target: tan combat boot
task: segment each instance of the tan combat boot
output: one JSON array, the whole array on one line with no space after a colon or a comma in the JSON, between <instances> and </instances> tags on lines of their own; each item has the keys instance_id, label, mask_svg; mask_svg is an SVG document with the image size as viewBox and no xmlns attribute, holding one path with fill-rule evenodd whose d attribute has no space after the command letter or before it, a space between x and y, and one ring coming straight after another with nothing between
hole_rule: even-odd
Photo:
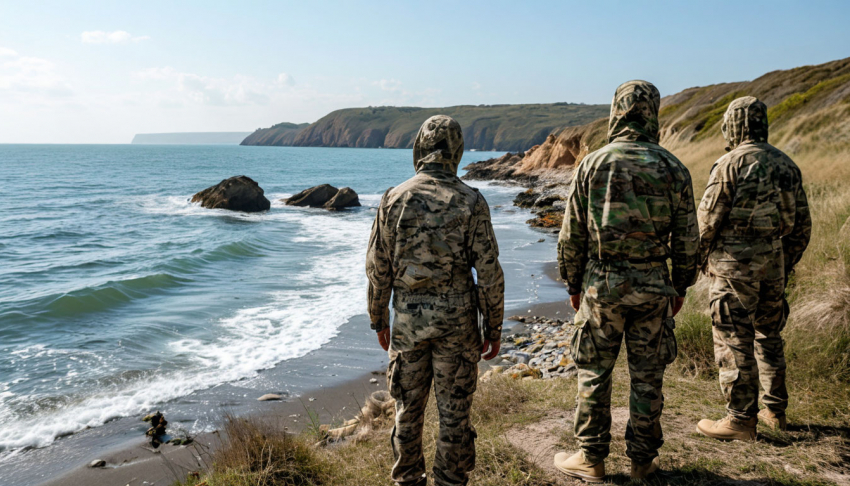
<instances>
[{"instance_id":1,"label":"tan combat boot","mask_svg":"<svg viewBox=\"0 0 850 486\"><path fill-rule=\"evenodd\" d=\"M654 457L653 460L648 463L644 464L639 464L634 461L631 462L631 473L630 475L632 479L644 479L658 471L660 467L660 465L658 457Z\"/></svg>"},{"instance_id":2,"label":"tan combat boot","mask_svg":"<svg viewBox=\"0 0 850 486\"><path fill-rule=\"evenodd\" d=\"M571 456L564 452L556 454L554 458L554 464L557 469L569 476L581 479L586 482L595 483L603 482L605 475L604 461L596 464L591 464L587 462L582 452L580 451Z\"/></svg>"},{"instance_id":3,"label":"tan combat boot","mask_svg":"<svg viewBox=\"0 0 850 486\"><path fill-rule=\"evenodd\" d=\"M706 419L701 420L697 426L697 432L708 437L720 440L733 441L731 440L750 441L756 441L756 427L759 420L755 417L745 421L735 419L728 415L722 419L717 421L713 421Z\"/></svg>"},{"instance_id":4,"label":"tan combat boot","mask_svg":"<svg viewBox=\"0 0 850 486\"><path fill-rule=\"evenodd\" d=\"M778 415L768 409L762 409L758 415L758 419L768 427L773 430L785 431L787 428L787 422L785 414Z\"/></svg>"}]
</instances>

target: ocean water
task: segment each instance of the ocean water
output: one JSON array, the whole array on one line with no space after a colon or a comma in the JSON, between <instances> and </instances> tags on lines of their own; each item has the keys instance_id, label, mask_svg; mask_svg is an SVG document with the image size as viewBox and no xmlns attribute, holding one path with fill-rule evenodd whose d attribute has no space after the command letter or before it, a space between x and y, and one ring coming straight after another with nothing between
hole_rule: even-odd
<instances>
[{"instance_id":1,"label":"ocean water","mask_svg":"<svg viewBox=\"0 0 850 486\"><path fill-rule=\"evenodd\" d=\"M26 449L48 447L61 437L164 406L190 394L257 376L262 371L320 353L352 319L365 313L366 280L364 272L365 251L374 212L382 193L413 175L411 150L210 146L100 146L0 145L0 348L0 459ZM507 307L564 298L563 289L545 282L540 268L554 257L554 239L525 227L529 214L510 205L519 188L477 183L491 206L508 281ZM190 195L227 177L244 174L256 179L272 203L270 212L247 214L201 208L189 202ZM364 207L335 213L284 206L280 199L321 182L357 190ZM471 151L464 155L463 164L501 154ZM211 425L197 418L188 420L190 431L203 430Z\"/></svg>"}]
</instances>

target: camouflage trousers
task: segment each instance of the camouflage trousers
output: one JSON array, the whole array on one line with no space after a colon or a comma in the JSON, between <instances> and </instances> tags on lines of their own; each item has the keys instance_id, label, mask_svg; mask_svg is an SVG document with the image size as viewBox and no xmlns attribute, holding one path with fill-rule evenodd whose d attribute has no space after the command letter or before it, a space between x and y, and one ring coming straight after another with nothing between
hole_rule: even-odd
<instances>
[{"instance_id":1,"label":"camouflage trousers","mask_svg":"<svg viewBox=\"0 0 850 486\"><path fill-rule=\"evenodd\" d=\"M435 485L465 485L468 481L468 475L475 467L475 444L476 433L468 417L478 379L478 368L477 363L480 359L480 340L468 337L469 332L448 335L444 338L420 342L409 351L397 352L391 350L387 379L391 396L396 399L396 419L391 438L394 454L396 461L392 469L392 479L402 485L424 485L425 463L422 442L425 409L433 384L439 416L439 427L433 471Z\"/></svg>"},{"instance_id":2,"label":"camouflage trousers","mask_svg":"<svg viewBox=\"0 0 850 486\"><path fill-rule=\"evenodd\" d=\"M575 435L587 460L593 463L602 462L610 453L612 373L625 336L630 376L630 416L626 429L627 455L638 464L648 463L658 455L658 449L664 444L660 422L664 399L662 392L663 377L667 365L675 359L677 351L672 318L667 319L670 309L670 297L651 294L630 294L628 305L591 299L585 294L576 317L577 330L571 344L571 354L578 368L578 392L574 426Z\"/></svg>"},{"instance_id":3,"label":"camouflage trousers","mask_svg":"<svg viewBox=\"0 0 850 486\"><path fill-rule=\"evenodd\" d=\"M754 417L758 414L759 382L764 390L763 402L765 407L782 416L787 408L788 396L785 382L786 370L783 341L780 334L785 325L788 309L784 296L785 286L784 279L756 282L744 282L713 276L710 290L710 306L713 323L714 353L719 370L719 379L722 391L727 401L727 411L732 416L743 421Z\"/></svg>"}]
</instances>

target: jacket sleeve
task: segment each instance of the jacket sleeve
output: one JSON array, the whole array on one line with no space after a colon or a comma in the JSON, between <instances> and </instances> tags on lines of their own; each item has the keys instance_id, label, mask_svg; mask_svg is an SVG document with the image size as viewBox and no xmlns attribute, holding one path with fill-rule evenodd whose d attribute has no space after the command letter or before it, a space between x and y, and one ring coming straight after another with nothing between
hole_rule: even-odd
<instances>
[{"instance_id":1,"label":"jacket sleeve","mask_svg":"<svg viewBox=\"0 0 850 486\"><path fill-rule=\"evenodd\" d=\"M388 209L385 204L391 188L384 195L379 206L375 220L372 227L366 259L366 272L368 279L368 309L372 329L379 332L389 327L389 308L394 275L392 267L394 242L393 232L386 227Z\"/></svg>"},{"instance_id":2,"label":"jacket sleeve","mask_svg":"<svg viewBox=\"0 0 850 486\"><path fill-rule=\"evenodd\" d=\"M699 233L691 178L685 169L686 176L681 189L673 200L679 202L674 210L672 222L671 239L672 279L673 286L681 298L686 295L687 288L694 284L697 274L697 255L699 240Z\"/></svg>"},{"instance_id":3,"label":"jacket sleeve","mask_svg":"<svg viewBox=\"0 0 850 486\"><path fill-rule=\"evenodd\" d=\"M588 262L588 245L589 233L587 223L588 214L587 209L588 198L581 182L581 164L576 171L570 186L563 222L558 241L558 263L560 276L566 282L570 296L582 293L582 285L585 269Z\"/></svg>"},{"instance_id":4,"label":"jacket sleeve","mask_svg":"<svg viewBox=\"0 0 850 486\"><path fill-rule=\"evenodd\" d=\"M810 241L812 229L812 222L806 194L801 183L795 198L796 205L794 226L791 233L782 238L785 266L785 270L786 278L800 260Z\"/></svg>"},{"instance_id":5,"label":"jacket sleeve","mask_svg":"<svg viewBox=\"0 0 850 486\"><path fill-rule=\"evenodd\" d=\"M720 229L733 206L737 183L737 172L728 158L724 157L717 161L712 169L707 186L699 206L698 213L699 229L700 233L699 238L698 264L701 269L705 268L709 255L713 249Z\"/></svg>"},{"instance_id":6,"label":"jacket sleeve","mask_svg":"<svg viewBox=\"0 0 850 486\"><path fill-rule=\"evenodd\" d=\"M470 262L477 274L477 294L479 310L483 316L484 338L490 341L497 341L501 339L502 324L504 316L504 294L505 288L504 275L498 259L499 253L498 246L493 229L488 205L483 197L479 193L474 207L471 221Z\"/></svg>"}]
</instances>

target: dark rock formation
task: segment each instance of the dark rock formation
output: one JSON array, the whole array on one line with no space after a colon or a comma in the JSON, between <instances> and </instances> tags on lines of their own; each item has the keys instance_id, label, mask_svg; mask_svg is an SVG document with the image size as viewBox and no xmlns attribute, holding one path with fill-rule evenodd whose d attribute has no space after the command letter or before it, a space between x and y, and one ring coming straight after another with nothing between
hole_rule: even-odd
<instances>
[{"instance_id":1,"label":"dark rock formation","mask_svg":"<svg viewBox=\"0 0 850 486\"><path fill-rule=\"evenodd\" d=\"M520 182L522 176L517 176L517 169L521 166L521 162L524 156L522 151L517 153L507 153L503 156L473 163L468 165L463 169L467 171L461 178L465 180L496 180L503 181Z\"/></svg>"},{"instance_id":2,"label":"dark rock formation","mask_svg":"<svg viewBox=\"0 0 850 486\"><path fill-rule=\"evenodd\" d=\"M343 187L326 203L325 203L323 207L330 210L338 210L349 207L357 207L361 206L358 195L354 190L348 187Z\"/></svg>"},{"instance_id":3,"label":"dark rock formation","mask_svg":"<svg viewBox=\"0 0 850 486\"><path fill-rule=\"evenodd\" d=\"M305 190L291 197L284 200L285 204L302 207L310 207L317 208L321 207L331 210L339 210L348 207L353 207L360 206L359 198L357 194L353 189L346 187L339 189L328 184L323 184Z\"/></svg>"},{"instance_id":4,"label":"dark rock formation","mask_svg":"<svg viewBox=\"0 0 850 486\"><path fill-rule=\"evenodd\" d=\"M224 209L247 212L258 212L268 210L271 202L264 196L264 192L255 181L246 176L237 176L224 180L218 184L197 193L192 197L191 202L200 202L203 208L218 209Z\"/></svg>"},{"instance_id":5,"label":"dark rock formation","mask_svg":"<svg viewBox=\"0 0 850 486\"><path fill-rule=\"evenodd\" d=\"M321 185L309 188L284 200L285 204L288 205L303 207L322 207L336 195L339 191L337 188L328 184Z\"/></svg>"}]
</instances>

